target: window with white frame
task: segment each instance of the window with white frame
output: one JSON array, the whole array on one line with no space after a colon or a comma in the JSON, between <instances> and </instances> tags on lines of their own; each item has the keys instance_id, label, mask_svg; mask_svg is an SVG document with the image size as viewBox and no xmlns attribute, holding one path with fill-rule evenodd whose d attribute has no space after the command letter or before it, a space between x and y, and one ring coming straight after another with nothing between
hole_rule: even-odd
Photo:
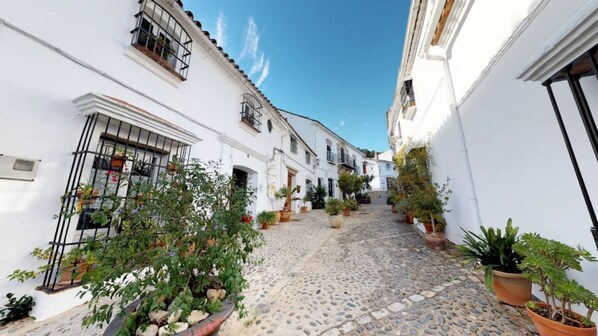
<instances>
[{"instance_id":1,"label":"window with white frame","mask_svg":"<svg viewBox=\"0 0 598 336\"><path fill-rule=\"evenodd\" d=\"M305 160L306 164L311 164L311 155L309 151L305 151Z\"/></svg>"},{"instance_id":2,"label":"window with white frame","mask_svg":"<svg viewBox=\"0 0 598 336\"><path fill-rule=\"evenodd\" d=\"M291 136L290 141L290 149L292 153L296 154L298 153L297 138L293 136Z\"/></svg>"}]
</instances>

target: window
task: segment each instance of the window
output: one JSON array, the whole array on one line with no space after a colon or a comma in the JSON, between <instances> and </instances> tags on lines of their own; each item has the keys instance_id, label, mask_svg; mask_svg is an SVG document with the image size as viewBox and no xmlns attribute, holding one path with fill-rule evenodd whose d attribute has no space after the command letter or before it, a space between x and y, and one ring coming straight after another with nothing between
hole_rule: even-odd
<instances>
[{"instance_id":1,"label":"window","mask_svg":"<svg viewBox=\"0 0 598 336\"><path fill-rule=\"evenodd\" d=\"M356 162L356 157L354 154L352 157L352 162L351 166L353 167L357 167Z\"/></svg>"},{"instance_id":2,"label":"window","mask_svg":"<svg viewBox=\"0 0 598 336\"><path fill-rule=\"evenodd\" d=\"M192 41L187 33L182 27L163 7L159 5L153 0L141 1L140 11L135 16L137 20L137 27L130 32L133 34L132 41L133 46L182 80L186 80L191 54L191 47Z\"/></svg>"},{"instance_id":3,"label":"window","mask_svg":"<svg viewBox=\"0 0 598 336\"><path fill-rule=\"evenodd\" d=\"M336 160L335 155L331 150L331 142L328 140L325 141L327 142L326 151L327 161L334 164Z\"/></svg>"},{"instance_id":4,"label":"window","mask_svg":"<svg viewBox=\"0 0 598 336\"><path fill-rule=\"evenodd\" d=\"M386 168L387 170L391 170L392 168L390 163L386 163Z\"/></svg>"},{"instance_id":5,"label":"window","mask_svg":"<svg viewBox=\"0 0 598 336\"><path fill-rule=\"evenodd\" d=\"M328 196L330 197L334 197L334 180L332 179L328 179Z\"/></svg>"},{"instance_id":6,"label":"window","mask_svg":"<svg viewBox=\"0 0 598 336\"><path fill-rule=\"evenodd\" d=\"M412 78L404 81L400 92L401 106L401 110L403 114L405 119L412 120L416 112L416 104L414 92L413 87Z\"/></svg>"},{"instance_id":7,"label":"window","mask_svg":"<svg viewBox=\"0 0 598 336\"><path fill-rule=\"evenodd\" d=\"M262 105L256 97L246 92L243 96L243 100L241 104L241 121L248 125L257 131L261 133L261 119L262 115L261 108L262 110ZM271 123L269 119L270 124L268 124L269 132L271 128Z\"/></svg>"},{"instance_id":8,"label":"window","mask_svg":"<svg viewBox=\"0 0 598 336\"><path fill-rule=\"evenodd\" d=\"M311 164L311 156L309 151L305 151L305 160L306 164Z\"/></svg>"},{"instance_id":9,"label":"window","mask_svg":"<svg viewBox=\"0 0 598 336\"><path fill-rule=\"evenodd\" d=\"M271 133L273 128L273 125L271 120L269 119L268 118L267 124L267 128L269 133Z\"/></svg>"},{"instance_id":10,"label":"window","mask_svg":"<svg viewBox=\"0 0 598 336\"><path fill-rule=\"evenodd\" d=\"M55 232L51 240L52 256L44 279L43 288L50 292L78 285L79 280L59 281L60 270L65 267L63 257L71 248L80 248L89 241L104 236L112 236L122 231L126 217L122 215L109 216L108 222L100 224L93 220L94 214L115 209L135 209L149 197L133 187L140 181L154 181L160 173L174 173L177 163L182 164L188 160L189 146L183 143L99 113L88 115L77 147L73 154L73 162L65 190ZM74 216L64 215L75 211L79 214Z\"/></svg>"},{"instance_id":11,"label":"window","mask_svg":"<svg viewBox=\"0 0 598 336\"><path fill-rule=\"evenodd\" d=\"M322 187L323 183L323 179L322 178L318 178L317 185L318 187Z\"/></svg>"},{"instance_id":12,"label":"window","mask_svg":"<svg viewBox=\"0 0 598 336\"><path fill-rule=\"evenodd\" d=\"M293 136L291 136L290 141L290 149L292 153L297 154L298 151L297 146L297 139Z\"/></svg>"}]
</instances>

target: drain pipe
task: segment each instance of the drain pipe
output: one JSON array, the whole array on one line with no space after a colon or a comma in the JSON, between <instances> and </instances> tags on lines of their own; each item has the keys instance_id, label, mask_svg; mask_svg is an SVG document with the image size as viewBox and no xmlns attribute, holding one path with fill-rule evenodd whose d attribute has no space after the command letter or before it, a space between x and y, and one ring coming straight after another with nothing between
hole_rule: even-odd
<instances>
[{"instance_id":1,"label":"drain pipe","mask_svg":"<svg viewBox=\"0 0 598 336\"><path fill-rule=\"evenodd\" d=\"M471 196L470 199L473 204L475 215L474 221L476 222L476 228L482 225L481 217L473 174L467 143L461 116L458 106L450 66L446 57L442 57L442 62L445 74L449 98L451 112L455 114L457 120L461 143L463 153L469 179L469 184Z\"/></svg>"},{"instance_id":2,"label":"drain pipe","mask_svg":"<svg viewBox=\"0 0 598 336\"><path fill-rule=\"evenodd\" d=\"M441 53L428 53L426 58L430 60L441 61L443 66L444 74L446 81L449 102L451 111L456 117L458 126L460 143L462 147L459 151L463 152L463 157L467 168L467 172L469 183L470 200L472 204L474 211L472 218L478 228L482 223L481 217L473 173L471 165L465 133L460 113L453 83L453 79L447 55L448 51L445 50Z\"/></svg>"}]
</instances>

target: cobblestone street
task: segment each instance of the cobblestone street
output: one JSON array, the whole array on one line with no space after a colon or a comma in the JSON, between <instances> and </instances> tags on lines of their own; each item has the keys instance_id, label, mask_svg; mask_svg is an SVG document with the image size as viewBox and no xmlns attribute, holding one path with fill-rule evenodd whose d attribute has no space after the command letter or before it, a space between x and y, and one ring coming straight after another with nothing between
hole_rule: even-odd
<instances>
[{"instance_id":1,"label":"cobblestone street","mask_svg":"<svg viewBox=\"0 0 598 336\"><path fill-rule=\"evenodd\" d=\"M454 249L439 251L426 248L418 230L412 225L400 223L387 205L377 203L363 206L346 219L342 229L330 229L326 215L321 209L305 214L294 214L291 223L283 223L263 232L267 243L256 255L264 260L262 264L248 268L246 272L251 285L245 296L249 315L240 321L235 314L224 324L220 336L243 335L524 335L531 335L531 324L521 311L498 303L481 283L482 273L472 272L456 258ZM0 329L0 333L15 335L100 335L99 329L80 331L80 321L86 310L84 305L47 321L36 323L22 323L10 328Z\"/></svg>"}]
</instances>

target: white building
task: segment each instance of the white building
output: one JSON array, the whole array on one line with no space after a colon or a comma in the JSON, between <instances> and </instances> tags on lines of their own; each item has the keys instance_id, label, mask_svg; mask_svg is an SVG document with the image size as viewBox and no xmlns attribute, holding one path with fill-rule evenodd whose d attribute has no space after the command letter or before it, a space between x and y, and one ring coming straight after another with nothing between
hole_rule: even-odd
<instances>
[{"instance_id":1,"label":"white building","mask_svg":"<svg viewBox=\"0 0 598 336\"><path fill-rule=\"evenodd\" d=\"M392 151L390 150L377 154L375 158L365 158L365 169L363 173L365 175L372 175L373 178L370 184L372 188L371 191L379 196L386 196L390 186L397 178L397 174L394 163L392 160Z\"/></svg>"},{"instance_id":2,"label":"white building","mask_svg":"<svg viewBox=\"0 0 598 336\"><path fill-rule=\"evenodd\" d=\"M303 138L309 147L313 148L318 157L315 163L315 173L317 180L314 184L325 186L329 197L341 198L341 193L337 183L338 181L339 172L343 171L361 174L363 168L364 154L357 148L318 121L307 117L283 110L279 110L283 116Z\"/></svg>"},{"instance_id":3,"label":"white building","mask_svg":"<svg viewBox=\"0 0 598 336\"><path fill-rule=\"evenodd\" d=\"M0 220L5 225L0 239L0 293L32 294L37 302L32 315L41 320L83 302L75 298L77 283L60 280L62 252L78 246L84 237L109 232L110 228L93 226L88 216L101 205L89 205L79 217L51 219L61 211L60 197L66 194L65 208L73 208L76 201L75 191L81 182L91 184L102 193L115 186L122 172L131 172L131 180L155 178L158 172L169 170L169 161L184 161L190 158L220 162L222 170L257 190L257 198L249 210L254 214L262 210L281 209L281 201L273 199L273 192L282 185L305 186L305 182L317 178L314 166L303 157L308 153L315 163L316 154L282 117L278 111L189 13L184 11L180 2L169 0L124 1L116 0L78 2L59 0L39 3L15 2L0 4L0 45L9 47L0 48ZM49 241L53 247L52 272L23 284L6 281L7 275L16 269L34 269L41 264L28 254L36 247L46 248ZM122 150L126 159L118 155Z\"/></svg>"},{"instance_id":4,"label":"white building","mask_svg":"<svg viewBox=\"0 0 598 336\"><path fill-rule=\"evenodd\" d=\"M597 54L598 40L598 2L582 0L557 1L535 0L475 1L467 0L443 1L413 0L394 99L387 116L389 141L396 152L404 145L407 149L429 142L435 163L433 174L437 182L443 182L447 175L451 178L452 197L449 203L450 213L446 214L448 239L458 243L461 239L461 228L475 231L481 223L486 226L504 226L509 217L521 232L532 232L576 246L581 245L597 256L595 206L598 202L598 176L596 172L598 153L598 132L594 123L598 106ZM598 291L598 265L585 263L583 274L571 274L581 283L594 291ZM558 108L554 110L551 99Z\"/></svg>"}]
</instances>

